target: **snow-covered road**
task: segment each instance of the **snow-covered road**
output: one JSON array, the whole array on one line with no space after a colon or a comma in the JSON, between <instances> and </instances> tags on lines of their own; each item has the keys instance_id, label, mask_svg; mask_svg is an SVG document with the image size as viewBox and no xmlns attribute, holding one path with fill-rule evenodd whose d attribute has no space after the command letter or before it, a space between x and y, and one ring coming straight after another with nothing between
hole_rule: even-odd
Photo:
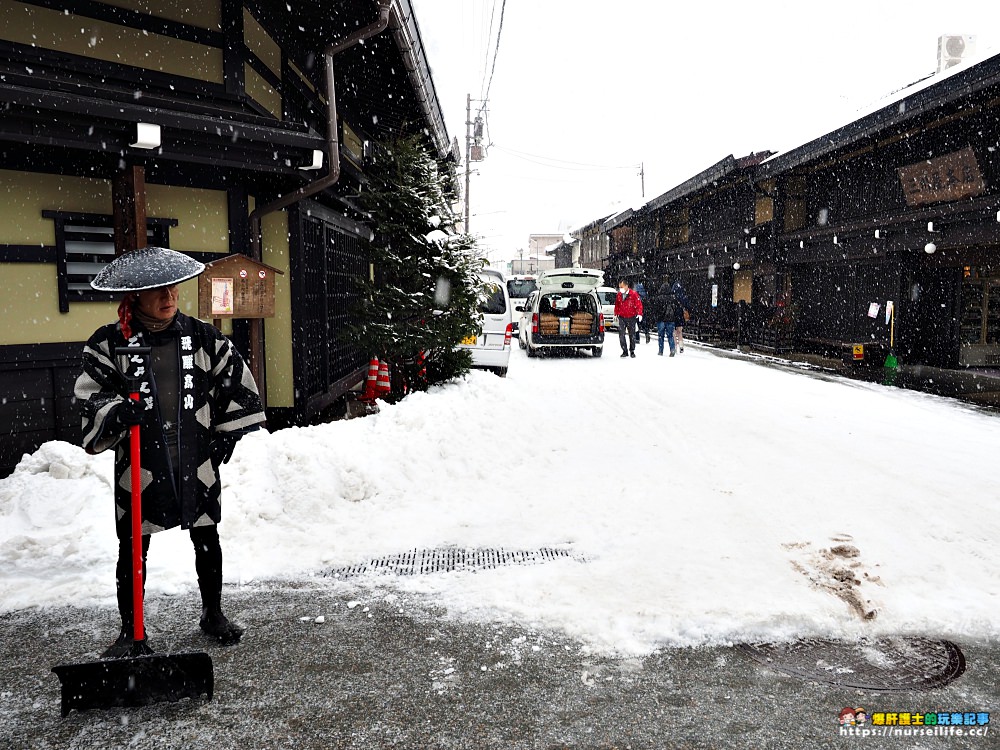
<instances>
[{"instance_id":1,"label":"snow-covered road","mask_svg":"<svg viewBox=\"0 0 1000 750\"><path fill-rule=\"evenodd\" d=\"M564 631L600 651L644 654L663 646L814 636L903 633L993 641L1000 630L1000 488L995 477L1000 418L949 400L852 381L818 378L724 357L692 345L674 359L655 356L655 341L638 347L636 359L618 359L615 340L602 360L584 356L528 359L516 348L506 380L475 371L463 381L413 396L371 418L247 437L224 470L223 542L227 583L315 574L391 554L448 547L526 550L562 546L573 556L538 565L395 578L390 584L443 604L455 617L516 622ZM49 443L0 483L0 606L4 610L58 603L113 605L114 540L110 486L111 456L90 457L66 443ZM188 535L176 530L155 536L150 554L149 595L171 594L196 585ZM368 586L373 579L359 578L342 584Z\"/></svg>"}]
</instances>

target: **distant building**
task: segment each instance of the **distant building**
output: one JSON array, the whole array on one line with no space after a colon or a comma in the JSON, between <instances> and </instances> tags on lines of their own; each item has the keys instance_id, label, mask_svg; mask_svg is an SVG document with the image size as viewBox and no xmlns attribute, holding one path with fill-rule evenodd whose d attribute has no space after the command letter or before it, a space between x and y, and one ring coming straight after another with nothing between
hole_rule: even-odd
<instances>
[{"instance_id":1,"label":"distant building","mask_svg":"<svg viewBox=\"0 0 1000 750\"><path fill-rule=\"evenodd\" d=\"M603 224L611 216L606 216L570 232L573 237L579 240L577 261L581 267L603 270L607 266L610 254L610 244L609 235L603 231Z\"/></svg>"},{"instance_id":2,"label":"distant building","mask_svg":"<svg viewBox=\"0 0 1000 750\"><path fill-rule=\"evenodd\" d=\"M535 257L543 257L546 249L562 240L564 235L561 233L553 233L551 234L533 234L529 235L528 246L528 253Z\"/></svg>"},{"instance_id":3,"label":"distant building","mask_svg":"<svg viewBox=\"0 0 1000 750\"><path fill-rule=\"evenodd\" d=\"M511 274L531 274L556 267L555 258L546 256L545 251L549 248L563 239L563 234L530 234L528 241L528 249L511 261Z\"/></svg>"}]
</instances>

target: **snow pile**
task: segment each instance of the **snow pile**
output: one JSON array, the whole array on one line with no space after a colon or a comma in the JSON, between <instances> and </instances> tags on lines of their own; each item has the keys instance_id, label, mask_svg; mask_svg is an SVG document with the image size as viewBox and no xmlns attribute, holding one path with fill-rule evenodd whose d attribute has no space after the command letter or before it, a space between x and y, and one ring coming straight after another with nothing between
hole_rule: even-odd
<instances>
[{"instance_id":1,"label":"snow pile","mask_svg":"<svg viewBox=\"0 0 1000 750\"><path fill-rule=\"evenodd\" d=\"M247 436L223 471L223 543L227 583L308 576L410 550L448 547L529 550L559 546L573 555L537 565L407 577L368 576L338 585L389 586L442 603L456 617L518 621L580 637L596 649L642 654L662 646L815 636L908 633L967 639L995 639L1000 631L1000 508L992 468L1000 438L1000 419L947 400L855 382L809 377L715 356L691 347L675 359L654 356L655 346L640 346L636 360L620 360L611 342L606 358L527 358L515 350L508 379L478 373L358 420ZM0 481L0 609L67 603L113 605L114 539L110 455L92 457L65 443L49 443L24 460L12 476ZM148 590L153 597L194 587L193 554L185 532L155 534L150 552Z\"/></svg>"}]
</instances>

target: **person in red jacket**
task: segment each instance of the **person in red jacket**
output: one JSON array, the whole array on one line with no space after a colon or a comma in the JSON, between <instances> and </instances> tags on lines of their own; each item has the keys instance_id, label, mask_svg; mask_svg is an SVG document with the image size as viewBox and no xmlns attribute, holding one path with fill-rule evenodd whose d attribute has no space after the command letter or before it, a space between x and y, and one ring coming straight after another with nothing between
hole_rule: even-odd
<instances>
[{"instance_id":1,"label":"person in red jacket","mask_svg":"<svg viewBox=\"0 0 1000 750\"><path fill-rule=\"evenodd\" d=\"M643 308L642 302L637 292L631 288L627 280L620 280L619 285L619 292L616 296L614 310L615 315L618 320L618 327L620 343L622 350L622 357L635 357L636 326L642 320Z\"/></svg>"}]
</instances>

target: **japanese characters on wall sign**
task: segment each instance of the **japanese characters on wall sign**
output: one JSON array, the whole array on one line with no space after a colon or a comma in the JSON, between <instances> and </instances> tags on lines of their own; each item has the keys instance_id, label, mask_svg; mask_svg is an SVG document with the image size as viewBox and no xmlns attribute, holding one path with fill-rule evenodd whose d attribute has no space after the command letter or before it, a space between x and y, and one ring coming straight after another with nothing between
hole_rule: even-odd
<instances>
[{"instance_id":1,"label":"japanese characters on wall sign","mask_svg":"<svg viewBox=\"0 0 1000 750\"><path fill-rule=\"evenodd\" d=\"M206 265L206 272L199 277L199 317L217 319L226 317L248 319L273 317L275 313L275 278L281 271L239 254L234 254L210 263Z\"/></svg>"},{"instance_id":2,"label":"japanese characters on wall sign","mask_svg":"<svg viewBox=\"0 0 1000 750\"><path fill-rule=\"evenodd\" d=\"M986 188L974 151L970 146L959 151L940 157L897 168L907 204L911 206L915 206L938 202L953 201L982 194Z\"/></svg>"}]
</instances>

